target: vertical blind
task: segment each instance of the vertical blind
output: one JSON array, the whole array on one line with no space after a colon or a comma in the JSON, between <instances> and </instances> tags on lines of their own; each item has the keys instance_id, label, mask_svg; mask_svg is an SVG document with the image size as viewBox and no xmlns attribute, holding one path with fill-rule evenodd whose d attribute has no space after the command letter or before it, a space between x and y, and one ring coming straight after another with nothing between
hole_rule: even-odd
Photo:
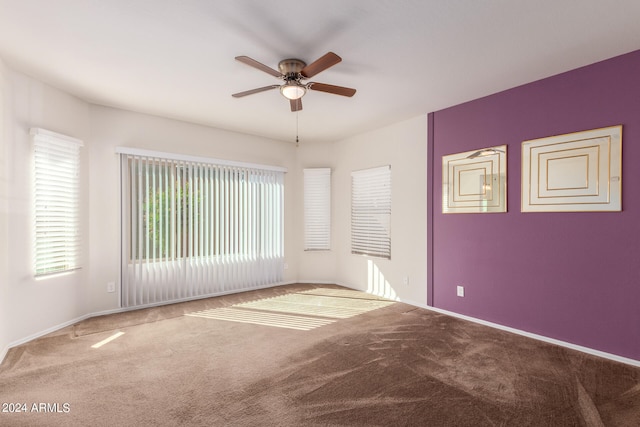
<instances>
[{"instance_id":1,"label":"vertical blind","mask_svg":"<svg viewBox=\"0 0 640 427\"><path fill-rule=\"evenodd\" d=\"M79 268L80 236L79 213L79 187L80 149L83 143L77 139L34 127L31 131L34 149L34 211L35 225L34 260L36 276L63 272Z\"/></svg>"},{"instance_id":2,"label":"vertical blind","mask_svg":"<svg viewBox=\"0 0 640 427\"><path fill-rule=\"evenodd\" d=\"M351 241L352 253L386 258L390 259L391 253L390 221L391 215L391 166L385 166L352 172Z\"/></svg>"},{"instance_id":3,"label":"vertical blind","mask_svg":"<svg viewBox=\"0 0 640 427\"><path fill-rule=\"evenodd\" d=\"M284 262L283 237L283 200L284 172L278 171L130 154L121 154L123 223L122 250L122 305L126 307L181 300L197 297L253 288L281 282Z\"/></svg>"},{"instance_id":4,"label":"vertical blind","mask_svg":"<svg viewBox=\"0 0 640 427\"><path fill-rule=\"evenodd\" d=\"M330 230L331 226L330 222L331 212L331 168L308 168L303 170L304 186L304 244L305 250L330 250Z\"/></svg>"}]
</instances>

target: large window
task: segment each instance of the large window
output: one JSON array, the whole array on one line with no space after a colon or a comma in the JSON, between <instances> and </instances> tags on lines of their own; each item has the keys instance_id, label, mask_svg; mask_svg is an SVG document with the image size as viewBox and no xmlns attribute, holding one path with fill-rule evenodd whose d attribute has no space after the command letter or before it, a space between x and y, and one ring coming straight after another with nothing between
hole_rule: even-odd
<instances>
[{"instance_id":1,"label":"large window","mask_svg":"<svg viewBox=\"0 0 640 427\"><path fill-rule=\"evenodd\" d=\"M122 153L123 234L122 301L124 306L141 305L208 295L277 283L282 280L283 260L283 171L236 165L208 163L206 159L194 160Z\"/></svg>"},{"instance_id":2,"label":"large window","mask_svg":"<svg viewBox=\"0 0 640 427\"><path fill-rule=\"evenodd\" d=\"M391 206L391 167L385 166L352 172L351 238L352 253L387 258L391 258L391 241L390 228Z\"/></svg>"},{"instance_id":3,"label":"large window","mask_svg":"<svg viewBox=\"0 0 640 427\"><path fill-rule=\"evenodd\" d=\"M35 175L34 190L35 234L34 259L36 276L65 272L79 267L80 234L79 217L79 170L81 141L67 136L40 129L34 128L31 132L34 148L34 169Z\"/></svg>"},{"instance_id":4,"label":"large window","mask_svg":"<svg viewBox=\"0 0 640 427\"><path fill-rule=\"evenodd\" d=\"M331 241L330 237L331 219L331 168L309 168L303 170L304 182L304 246L305 250L329 250Z\"/></svg>"}]
</instances>

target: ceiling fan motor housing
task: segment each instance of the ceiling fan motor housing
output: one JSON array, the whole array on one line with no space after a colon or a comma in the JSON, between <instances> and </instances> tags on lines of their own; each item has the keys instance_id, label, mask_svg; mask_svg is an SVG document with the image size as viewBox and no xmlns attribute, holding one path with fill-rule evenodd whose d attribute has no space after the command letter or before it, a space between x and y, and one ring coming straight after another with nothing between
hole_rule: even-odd
<instances>
[{"instance_id":1,"label":"ceiling fan motor housing","mask_svg":"<svg viewBox=\"0 0 640 427\"><path fill-rule=\"evenodd\" d=\"M297 59L286 59L279 62L278 66L279 70L284 77L285 81L298 81L301 77L300 73L306 65L304 61Z\"/></svg>"}]
</instances>

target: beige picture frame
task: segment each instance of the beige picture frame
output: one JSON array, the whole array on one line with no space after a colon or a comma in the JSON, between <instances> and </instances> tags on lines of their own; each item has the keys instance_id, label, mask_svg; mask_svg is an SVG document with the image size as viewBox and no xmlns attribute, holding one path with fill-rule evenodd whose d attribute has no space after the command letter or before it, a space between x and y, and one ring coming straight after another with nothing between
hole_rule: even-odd
<instances>
[{"instance_id":1,"label":"beige picture frame","mask_svg":"<svg viewBox=\"0 0 640 427\"><path fill-rule=\"evenodd\" d=\"M446 214L455 213L501 213L507 211L507 145L502 145L443 156L442 161L443 180L442 199L442 212Z\"/></svg>"},{"instance_id":2,"label":"beige picture frame","mask_svg":"<svg viewBox=\"0 0 640 427\"><path fill-rule=\"evenodd\" d=\"M622 145L622 125L614 126L524 141L522 143L522 181L521 212L572 212L621 211L621 167Z\"/></svg>"}]
</instances>

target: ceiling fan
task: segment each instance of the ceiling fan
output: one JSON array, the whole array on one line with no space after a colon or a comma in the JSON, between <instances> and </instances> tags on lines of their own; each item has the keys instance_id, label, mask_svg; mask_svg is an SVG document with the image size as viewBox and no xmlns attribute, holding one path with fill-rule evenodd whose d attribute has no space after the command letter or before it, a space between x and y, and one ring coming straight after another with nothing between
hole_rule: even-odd
<instances>
[{"instance_id":1,"label":"ceiling fan","mask_svg":"<svg viewBox=\"0 0 640 427\"><path fill-rule=\"evenodd\" d=\"M277 88L279 88L282 95L286 98L290 100L291 111L293 112L302 110L302 105L301 98L306 94L307 90L313 90L350 97L357 93L355 89L327 84L314 82L303 83L302 81L310 78L336 64L342 61L341 57L331 51L308 65L303 61L299 59L286 59L279 62L278 67L278 71L255 60L247 56L237 56L235 59L245 64L267 73L284 81L283 85L272 85L241 92L231 95L237 98Z\"/></svg>"}]
</instances>

